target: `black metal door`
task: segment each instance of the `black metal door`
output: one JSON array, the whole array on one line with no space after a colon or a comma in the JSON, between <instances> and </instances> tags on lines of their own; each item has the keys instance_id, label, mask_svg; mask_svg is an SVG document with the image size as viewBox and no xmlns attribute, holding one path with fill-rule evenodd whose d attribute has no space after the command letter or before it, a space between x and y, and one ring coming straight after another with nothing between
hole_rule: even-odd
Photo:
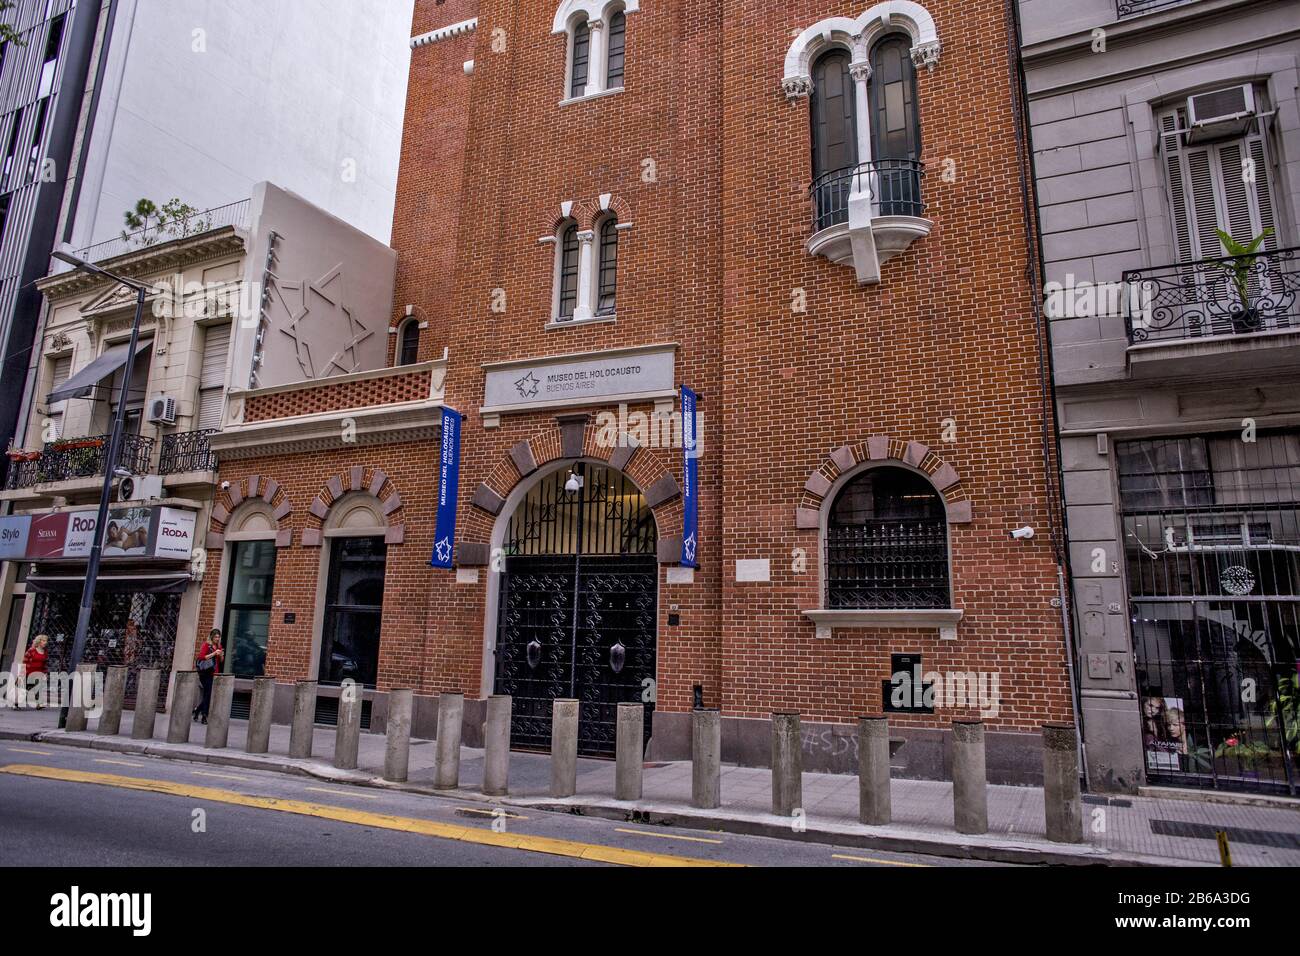
<instances>
[{"instance_id":1,"label":"black metal door","mask_svg":"<svg viewBox=\"0 0 1300 956\"><path fill-rule=\"evenodd\" d=\"M558 698L579 699L579 753L589 756L614 756L618 703L637 702L646 704L645 736L648 741L655 698L658 571L653 520L635 486L622 475L598 465L576 466L574 471L584 479L577 492L565 492L566 472L560 472L534 489L511 520L499 601L495 691L512 697L512 748L550 750L553 701Z\"/></svg>"},{"instance_id":2,"label":"black metal door","mask_svg":"<svg viewBox=\"0 0 1300 956\"><path fill-rule=\"evenodd\" d=\"M579 753L590 756L614 756L617 704L638 701L647 704L646 737L648 741L656 670L656 623L657 567L653 556L547 556L507 558L498 636L496 692L513 696L512 746L521 749L550 750L552 703L557 698L579 699Z\"/></svg>"}]
</instances>

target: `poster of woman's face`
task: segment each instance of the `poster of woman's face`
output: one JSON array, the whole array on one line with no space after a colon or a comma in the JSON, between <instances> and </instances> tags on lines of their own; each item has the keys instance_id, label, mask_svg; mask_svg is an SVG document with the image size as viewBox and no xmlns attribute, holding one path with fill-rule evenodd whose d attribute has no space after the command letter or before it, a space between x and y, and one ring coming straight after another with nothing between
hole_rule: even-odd
<instances>
[{"instance_id":1,"label":"poster of woman's face","mask_svg":"<svg viewBox=\"0 0 1300 956\"><path fill-rule=\"evenodd\" d=\"M1185 755L1189 752L1186 731L1184 702L1182 698L1153 696L1142 697L1142 717L1144 744L1148 757L1148 764L1155 770L1177 761L1177 755Z\"/></svg>"},{"instance_id":2,"label":"poster of woman's face","mask_svg":"<svg viewBox=\"0 0 1300 956\"><path fill-rule=\"evenodd\" d=\"M104 557L143 556L147 554L151 516L149 508L133 508L111 512L106 529L103 551Z\"/></svg>"}]
</instances>

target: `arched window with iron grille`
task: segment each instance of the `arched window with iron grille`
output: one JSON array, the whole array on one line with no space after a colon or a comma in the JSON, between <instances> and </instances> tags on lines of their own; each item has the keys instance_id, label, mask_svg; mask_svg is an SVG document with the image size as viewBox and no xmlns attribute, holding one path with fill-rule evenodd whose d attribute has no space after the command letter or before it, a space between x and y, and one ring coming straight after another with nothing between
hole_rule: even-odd
<instances>
[{"instance_id":1,"label":"arched window with iron grille","mask_svg":"<svg viewBox=\"0 0 1300 956\"><path fill-rule=\"evenodd\" d=\"M414 364L418 357L419 333L419 322L413 318L407 320L401 327L398 337L397 365L401 366Z\"/></svg>"},{"instance_id":2,"label":"arched window with iron grille","mask_svg":"<svg viewBox=\"0 0 1300 956\"><path fill-rule=\"evenodd\" d=\"M827 519L825 560L827 608L951 608L946 510L941 496L924 476L903 468L886 466L869 469L850 479L835 497Z\"/></svg>"}]
</instances>

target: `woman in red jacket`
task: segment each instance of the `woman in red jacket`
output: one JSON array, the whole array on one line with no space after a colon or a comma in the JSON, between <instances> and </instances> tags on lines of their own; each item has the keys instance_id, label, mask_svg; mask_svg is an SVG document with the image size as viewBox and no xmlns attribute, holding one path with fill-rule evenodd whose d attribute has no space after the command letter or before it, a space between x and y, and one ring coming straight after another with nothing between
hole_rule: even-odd
<instances>
[{"instance_id":1,"label":"woman in red jacket","mask_svg":"<svg viewBox=\"0 0 1300 956\"><path fill-rule=\"evenodd\" d=\"M35 675L45 678L47 674L48 660L48 635L40 634L35 637L31 645L26 652L23 659L24 675L24 687L31 690L31 678ZM44 689L36 697L37 702L36 709L43 709Z\"/></svg>"},{"instance_id":2,"label":"woman in red jacket","mask_svg":"<svg viewBox=\"0 0 1300 956\"><path fill-rule=\"evenodd\" d=\"M203 698L193 712L193 719L206 724L209 711L214 675L221 671L224 655L221 631L217 628L212 628L208 639L201 645L196 660L196 665Z\"/></svg>"}]
</instances>

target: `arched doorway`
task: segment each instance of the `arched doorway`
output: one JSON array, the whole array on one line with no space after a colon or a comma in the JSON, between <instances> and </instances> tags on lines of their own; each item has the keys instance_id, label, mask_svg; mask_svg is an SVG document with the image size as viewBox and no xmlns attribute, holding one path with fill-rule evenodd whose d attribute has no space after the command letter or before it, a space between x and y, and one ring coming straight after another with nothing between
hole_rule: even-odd
<instances>
[{"instance_id":1,"label":"arched doorway","mask_svg":"<svg viewBox=\"0 0 1300 956\"><path fill-rule=\"evenodd\" d=\"M613 756L618 703L644 701L652 711L654 694L647 693L656 677L657 629L657 534L653 514L636 485L622 473L599 463L579 462L543 476L527 493L507 520L503 543L504 565L499 597L495 657L495 693L513 696L511 743L517 749L549 750L553 699L579 699L579 753L590 756ZM648 713L645 724L647 739L651 723Z\"/></svg>"}]
</instances>

